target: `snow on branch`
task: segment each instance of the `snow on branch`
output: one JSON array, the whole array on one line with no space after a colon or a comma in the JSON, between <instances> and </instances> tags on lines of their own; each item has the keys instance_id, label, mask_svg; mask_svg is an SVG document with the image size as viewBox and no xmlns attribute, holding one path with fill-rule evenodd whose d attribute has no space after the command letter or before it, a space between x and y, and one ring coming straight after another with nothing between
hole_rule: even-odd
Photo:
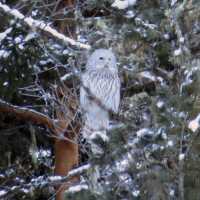
<instances>
[{"instance_id":1,"label":"snow on branch","mask_svg":"<svg viewBox=\"0 0 200 200\"><path fill-rule=\"evenodd\" d=\"M70 171L69 172L67 176L54 176L48 177L48 180L47 185L51 186L55 186L60 184L69 180L75 176L79 176L79 175L83 174L91 168L91 165L90 164L86 164Z\"/></svg>"},{"instance_id":2,"label":"snow on branch","mask_svg":"<svg viewBox=\"0 0 200 200\"><path fill-rule=\"evenodd\" d=\"M118 9L122 10L128 8L130 6L134 6L137 2L137 0L122 0L124 1L120 0L115 0L113 4L112 3L112 7L118 8Z\"/></svg>"},{"instance_id":3,"label":"snow on branch","mask_svg":"<svg viewBox=\"0 0 200 200\"><path fill-rule=\"evenodd\" d=\"M16 106L6 102L4 100L0 99L0 112L3 113L8 113L13 115L19 119L24 119L32 122L38 124L43 125L47 127L53 131L55 130L55 124L54 120L53 120L47 116L41 113L34 110L19 106Z\"/></svg>"},{"instance_id":4,"label":"snow on branch","mask_svg":"<svg viewBox=\"0 0 200 200\"><path fill-rule=\"evenodd\" d=\"M42 183L43 187L48 186L55 186L60 185L60 184L70 180L72 178L76 176L82 175L83 174L91 168L91 165L90 164L86 164L84 165L79 167L70 171L69 171L68 175L64 176L50 176L46 179L48 179L46 183L44 181L43 185Z\"/></svg>"},{"instance_id":5,"label":"snow on branch","mask_svg":"<svg viewBox=\"0 0 200 200\"><path fill-rule=\"evenodd\" d=\"M60 185L60 184L68 181L72 178L76 176L79 176L83 174L91 168L91 165L90 164L86 164L84 165L79 167L70 171L69 171L68 175L63 177L64 176L54 176L48 177L48 180L46 184L43 184L43 186L55 186Z\"/></svg>"},{"instance_id":6,"label":"snow on branch","mask_svg":"<svg viewBox=\"0 0 200 200\"><path fill-rule=\"evenodd\" d=\"M92 167L91 166L90 164L85 164L87 165L84 165L78 168L71 170L68 174L68 178L71 177L75 176L75 175L79 174L79 175L83 173Z\"/></svg>"},{"instance_id":7,"label":"snow on branch","mask_svg":"<svg viewBox=\"0 0 200 200\"><path fill-rule=\"evenodd\" d=\"M12 30L12 28L8 28L7 30L1 33L0 34L0 43Z\"/></svg>"},{"instance_id":8,"label":"snow on branch","mask_svg":"<svg viewBox=\"0 0 200 200\"><path fill-rule=\"evenodd\" d=\"M26 17L16 9L12 9L8 6L6 4L2 4L0 1L0 8L4 10L3 11L21 20L26 23L26 24L32 28L37 28L41 30L49 33L55 37L63 41L68 44L71 44L72 46L76 46L76 47L85 49L89 49L91 48L90 45L84 44L70 38L60 33L56 30L52 28L48 25L42 21L36 20L30 17Z\"/></svg>"},{"instance_id":9,"label":"snow on branch","mask_svg":"<svg viewBox=\"0 0 200 200\"><path fill-rule=\"evenodd\" d=\"M81 166L78 168L70 171L68 175L64 177L58 176L52 176L46 177L46 175L44 176L40 176L36 178L32 178L30 182L28 183L24 183L22 182L18 185L13 186L7 189L3 190L0 191L0 199L9 199L9 196L13 194L14 193L29 193L31 192L36 193L42 190L40 189L43 188L51 186L57 186L64 182L68 181L75 176L79 176L79 175L83 174L91 168L91 166L90 164L86 164L86 165ZM86 189L86 186L82 186L85 187L81 189Z\"/></svg>"}]
</instances>

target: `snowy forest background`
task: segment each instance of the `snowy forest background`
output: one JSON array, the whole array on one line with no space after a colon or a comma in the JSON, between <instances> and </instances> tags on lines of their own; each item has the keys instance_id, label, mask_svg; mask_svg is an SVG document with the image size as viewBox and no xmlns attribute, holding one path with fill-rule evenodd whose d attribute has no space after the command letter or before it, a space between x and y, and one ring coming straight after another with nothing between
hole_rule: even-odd
<instances>
[{"instance_id":1,"label":"snowy forest background","mask_svg":"<svg viewBox=\"0 0 200 200\"><path fill-rule=\"evenodd\" d=\"M88 54L98 48L112 48L117 57L120 77L122 83L120 112L117 116L113 116L116 125L109 131L109 141L103 141L100 137L93 140L104 152L99 155L93 155L85 142L78 136L80 159L78 171L81 175L79 183L70 187L66 192L66 199L87 200L128 200L132 199L141 200L200 200L200 149L199 126L200 114L200 4L199 0L92 0L69 1L59 0L22 0L0 0L0 6L0 147L0 199L16 200L20 199L49 200L55 198L55 190L53 186L64 180L54 177L54 150L53 146L55 136L51 130L51 122L56 120L56 112L62 113L63 109L72 110L66 113L72 113L71 130L76 122L82 124L78 102L78 97L80 84L79 75L84 69ZM25 16L39 21L46 26L28 25L24 17L20 19L15 16L17 10ZM48 25L67 37L63 38L44 30ZM2 6L6 5L16 11L11 13ZM74 43L65 39L72 38Z\"/></svg>"}]
</instances>

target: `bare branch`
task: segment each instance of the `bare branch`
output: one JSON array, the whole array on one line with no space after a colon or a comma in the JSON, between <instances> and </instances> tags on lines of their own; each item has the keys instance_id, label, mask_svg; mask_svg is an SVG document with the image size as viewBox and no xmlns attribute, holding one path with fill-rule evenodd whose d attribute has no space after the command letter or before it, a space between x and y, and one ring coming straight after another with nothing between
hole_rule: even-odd
<instances>
[{"instance_id":1,"label":"bare branch","mask_svg":"<svg viewBox=\"0 0 200 200\"><path fill-rule=\"evenodd\" d=\"M3 113L10 113L20 119L32 121L30 122L46 126L47 127L51 130L54 131L55 127L55 123L54 120L53 120L47 116L41 113L34 110L23 107L17 106L15 106L6 102L1 99L0 100L0 112Z\"/></svg>"}]
</instances>

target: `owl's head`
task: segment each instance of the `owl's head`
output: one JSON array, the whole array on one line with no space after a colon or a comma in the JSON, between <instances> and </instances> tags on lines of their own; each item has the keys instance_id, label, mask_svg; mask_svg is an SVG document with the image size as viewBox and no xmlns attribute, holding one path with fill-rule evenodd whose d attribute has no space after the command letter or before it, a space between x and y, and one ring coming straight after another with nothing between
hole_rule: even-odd
<instances>
[{"instance_id":1,"label":"owl's head","mask_svg":"<svg viewBox=\"0 0 200 200\"><path fill-rule=\"evenodd\" d=\"M118 71L116 63L116 58L112 51L111 51L107 49L98 49L94 51L89 58L87 64L86 68L90 70L95 69L107 69L114 73L116 73Z\"/></svg>"}]
</instances>

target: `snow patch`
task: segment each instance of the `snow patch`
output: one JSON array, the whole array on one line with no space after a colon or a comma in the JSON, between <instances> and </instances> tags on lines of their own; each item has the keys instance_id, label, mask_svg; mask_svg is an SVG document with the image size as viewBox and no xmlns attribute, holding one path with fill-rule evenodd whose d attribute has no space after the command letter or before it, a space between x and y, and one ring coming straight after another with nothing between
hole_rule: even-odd
<instances>
[{"instance_id":1,"label":"snow patch","mask_svg":"<svg viewBox=\"0 0 200 200\"><path fill-rule=\"evenodd\" d=\"M100 137L103 141L108 142L109 140L108 135L107 137L106 131L95 131L90 135L89 139L93 140Z\"/></svg>"},{"instance_id":2,"label":"snow patch","mask_svg":"<svg viewBox=\"0 0 200 200\"><path fill-rule=\"evenodd\" d=\"M169 40L170 37L168 33L167 33L163 35L166 40Z\"/></svg>"},{"instance_id":3,"label":"snow patch","mask_svg":"<svg viewBox=\"0 0 200 200\"><path fill-rule=\"evenodd\" d=\"M25 38L24 41L27 42L30 40L34 39L35 37L36 39L37 34L34 32L29 33Z\"/></svg>"},{"instance_id":4,"label":"snow patch","mask_svg":"<svg viewBox=\"0 0 200 200\"><path fill-rule=\"evenodd\" d=\"M200 124L199 125L200 119L200 114L198 114L198 115L195 119L190 121L188 125L188 127L191 131L192 129L192 132L194 132L199 128Z\"/></svg>"},{"instance_id":5,"label":"snow patch","mask_svg":"<svg viewBox=\"0 0 200 200\"><path fill-rule=\"evenodd\" d=\"M34 16L32 17L37 16L38 12L38 10L33 10L31 13L31 15Z\"/></svg>"},{"instance_id":6,"label":"snow patch","mask_svg":"<svg viewBox=\"0 0 200 200\"><path fill-rule=\"evenodd\" d=\"M58 176L49 176L48 179L53 182L54 181L59 181L64 177Z\"/></svg>"},{"instance_id":7,"label":"snow patch","mask_svg":"<svg viewBox=\"0 0 200 200\"><path fill-rule=\"evenodd\" d=\"M140 193L140 191L138 190L134 190L132 193L134 197L138 197Z\"/></svg>"},{"instance_id":8,"label":"snow patch","mask_svg":"<svg viewBox=\"0 0 200 200\"><path fill-rule=\"evenodd\" d=\"M178 56L181 55L182 51L180 47L178 50L177 48L174 52L174 56Z\"/></svg>"},{"instance_id":9,"label":"snow patch","mask_svg":"<svg viewBox=\"0 0 200 200\"><path fill-rule=\"evenodd\" d=\"M82 35L78 35L78 37L77 38L79 42L84 43L88 42L86 38Z\"/></svg>"},{"instance_id":10,"label":"snow patch","mask_svg":"<svg viewBox=\"0 0 200 200\"><path fill-rule=\"evenodd\" d=\"M167 138L167 134L164 132L162 132L161 135L162 139L166 140Z\"/></svg>"},{"instance_id":11,"label":"snow patch","mask_svg":"<svg viewBox=\"0 0 200 200\"><path fill-rule=\"evenodd\" d=\"M3 58L7 58L10 54L10 52L5 50L0 50L0 58L3 57Z\"/></svg>"},{"instance_id":12,"label":"snow patch","mask_svg":"<svg viewBox=\"0 0 200 200\"><path fill-rule=\"evenodd\" d=\"M21 189L23 193L24 192L26 194L28 194L30 191L28 189L23 188Z\"/></svg>"},{"instance_id":13,"label":"snow patch","mask_svg":"<svg viewBox=\"0 0 200 200\"><path fill-rule=\"evenodd\" d=\"M172 147L174 144L172 140L169 140L167 143L167 147Z\"/></svg>"},{"instance_id":14,"label":"snow patch","mask_svg":"<svg viewBox=\"0 0 200 200\"><path fill-rule=\"evenodd\" d=\"M71 72L71 73L66 74L59 79L62 81L64 81L68 79L72 76L73 76L74 73Z\"/></svg>"},{"instance_id":15,"label":"snow patch","mask_svg":"<svg viewBox=\"0 0 200 200\"><path fill-rule=\"evenodd\" d=\"M73 193L80 192L82 190L88 190L88 187L85 183L84 185L80 185L72 186L65 192L68 193Z\"/></svg>"},{"instance_id":16,"label":"snow patch","mask_svg":"<svg viewBox=\"0 0 200 200\"><path fill-rule=\"evenodd\" d=\"M138 162L136 164L136 169L141 169L142 168L142 164Z\"/></svg>"},{"instance_id":17,"label":"snow patch","mask_svg":"<svg viewBox=\"0 0 200 200\"><path fill-rule=\"evenodd\" d=\"M141 18L137 17L136 16L135 21L138 25L139 24L143 25L143 26L153 30L158 27L156 26L158 25L147 23L149 22L144 22ZM140 31L139 30L139 32L140 32Z\"/></svg>"},{"instance_id":18,"label":"snow patch","mask_svg":"<svg viewBox=\"0 0 200 200\"><path fill-rule=\"evenodd\" d=\"M53 60L49 58L46 60L41 60L39 63L39 64L44 65L46 65L53 62Z\"/></svg>"},{"instance_id":19,"label":"snow patch","mask_svg":"<svg viewBox=\"0 0 200 200\"><path fill-rule=\"evenodd\" d=\"M156 80L155 76L150 72L148 71L144 71L140 73L141 77L143 77L151 80L152 81L156 81Z\"/></svg>"},{"instance_id":20,"label":"snow patch","mask_svg":"<svg viewBox=\"0 0 200 200\"><path fill-rule=\"evenodd\" d=\"M0 174L0 178L5 178L5 175L4 174Z\"/></svg>"},{"instance_id":21,"label":"snow patch","mask_svg":"<svg viewBox=\"0 0 200 200\"><path fill-rule=\"evenodd\" d=\"M19 36L14 39L14 40L16 44L19 44L23 41L22 36Z\"/></svg>"},{"instance_id":22,"label":"snow patch","mask_svg":"<svg viewBox=\"0 0 200 200\"><path fill-rule=\"evenodd\" d=\"M69 54L69 50L67 49L66 48L63 52L63 55L68 55Z\"/></svg>"},{"instance_id":23,"label":"snow patch","mask_svg":"<svg viewBox=\"0 0 200 200\"><path fill-rule=\"evenodd\" d=\"M84 165L80 167L79 167L76 169L71 170L68 174L68 176L73 176L75 174L81 173L86 170L92 167L91 166L90 164L85 164L87 165Z\"/></svg>"},{"instance_id":24,"label":"snow patch","mask_svg":"<svg viewBox=\"0 0 200 200\"><path fill-rule=\"evenodd\" d=\"M117 8L121 10L128 8L130 6L132 6L136 4L137 2L137 0L115 0L113 4L110 6Z\"/></svg>"},{"instance_id":25,"label":"snow patch","mask_svg":"<svg viewBox=\"0 0 200 200\"><path fill-rule=\"evenodd\" d=\"M180 154L179 155L179 161L180 161L184 160L185 156L186 155L182 153Z\"/></svg>"},{"instance_id":26,"label":"snow patch","mask_svg":"<svg viewBox=\"0 0 200 200\"><path fill-rule=\"evenodd\" d=\"M153 135L154 134L153 131L147 128L142 128L144 129L140 129L140 130L136 132L137 137L143 137L145 135Z\"/></svg>"},{"instance_id":27,"label":"snow patch","mask_svg":"<svg viewBox=\"0 0 200 200\"><path fill-rule=\"evenodd\" d=\"M3 83L3 86L8 86L8 82L7 81Z\"/></svg>"},{"instance_id":28,"label":"snow patch","mask_svg":"<svg viewBox=\"0 0 200 200\"><path fill-rule=\"evenodd\" d=\"M10 188L11 190L12 191L17 189L19 187L16 186L14 186Z\"/></svg>"},{"instance_id":29,"label":"snow patch","mask_svg":"<svg viewBox=\"0 0 200 200\"><path fill-rule=\"evenodd\" d=\"M176 4L177 0L171 0L171 6L174 6Z\"/></svg>"},{"instance_id":30,"label":"snow patch","mask_svg":"<svg viewBox=\"0 0 200 200\"><path fill-rule=\"evenodd\" d=\"M24 45L23 44L19 44L18 47L19 49L23 50L24 49Z\"/></svg>"},{"instance_id":31,"label":"snow patch","mask_svg":"<svg viewBox=\"0 0 200 200\"><path fill-rule=\"evenodd\" d=\"M134 71L134 69L135 71L134 66L131 66L123 65L123 69L130 71Z\"/></svg>"},{"instance_id":32,"label":"snow patch","mask_svg":"<svg viewBox=\"0 0 200 200\"><path fill-rule=\"evenodd\" d=\"M175 192L172 188L169 193L170 196L174 196L175 194Z\"/></svg>"},{"instance_id":33,"label":"snow patch","mask_svg":"<svg viewBox=\"0 0 200 200\"><path fill-rule=\"evenodd\" d=\"M125 125L122 123L118 123L120 122L116 123L111 121L109 124L108 130L110 131L121 128Z\"/></svg>"},{"instance_id":34,"label":"snow patch","mask_svg":"<svg viewBox=\"0 0 200 200\"><path fill-rule=\"evenodd\" d=\"M136 14L131 10L128 10L126 13L125 17L129 19L135 17Z\"/></svg>"},{"instance_id":35,"label":"snow patch","mask_svg":"<svg viewBox=\"0 0 200 200\"><path fill-rule=\"evenodd\" d=\"M12 31L12 28L8 28L7 30L1 33L0 34L0 42L6 38L8 34Z\"/></svg>"},{"instance_id":36,"label":"snow patch","mask_svg":"<svg viewBox=\"0 0 200 200\"><path fill-rule=\"evenodd\" d=\"M116 167L119 172L124 172L127 168L129 165L129 160L126 156L123 160L120 160L116 162Z\"/></svg>"},{"instance_id":37,"label":"snow patch","mask_svg":"<svg viewBox=\"0 0 200 200\"><path fill-rule=\"evenodd\" d=\"M184 37L181 37L179 40L180 43L184 43L185 40Z\"/></svg>"},{"instance_id":38,"label":"snow patch","mask_svg":"<svg viewBox=\"0 0 200 200\"><path fill-rule=\"evenodd\" d=\"M158 101L156 105L157 105L158 108L162 108L164 106L164 102L162 101Z\"/></svg>"},{"instance_id":39,"label":"snow patch","mask_svg":"<svg viewBox=\"0 0 200 200\"><path fill-rule=\"evenodd\" d=\"M193 80L192 75L198 71L200 69L197 67L195 67L190 70L191 71L185 70L184 75L185 73L186 77L184 81L181 85L181 92L183 92L183 89L184 87L189 85L193 83ZM185 66L182 66L183 70Z\"/></svg>"},{"instance_id":40,"label":"snow patch","mask_svg":"<svg viewBox=\"0 0 200 200\"><path fill-rule=\"evenodd\" d=\"M5 190L0 190L0 197L5 195L6 193L7 195L7 191Z\"/></svg>"}]
</instances>

